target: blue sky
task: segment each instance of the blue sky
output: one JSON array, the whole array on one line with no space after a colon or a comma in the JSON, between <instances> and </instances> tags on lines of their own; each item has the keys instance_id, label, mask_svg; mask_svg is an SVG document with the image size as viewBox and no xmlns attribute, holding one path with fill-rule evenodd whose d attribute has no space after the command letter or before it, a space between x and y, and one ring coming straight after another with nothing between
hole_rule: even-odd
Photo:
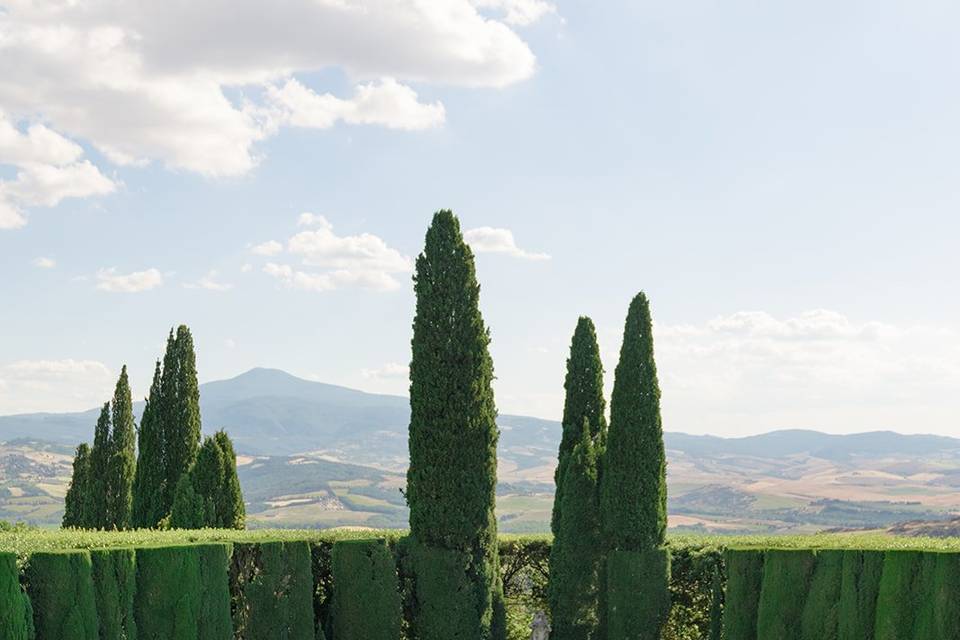
<instances>
[{"instance_id":1,"label":"blue sky","mask_svg":"<svg viewBox=\"0 0 960 640\"><path fill-rule=\"evenodd\" d=\"M628 300L641 288L653 298L666 429L734 436L793 426L843 432L877 429L955 434L960 414L960 302L957 298L960 110L956 3L931 1L828 3L486 0L293 2L269 10L250 1L231 4L235 24L208 33L228 8L211 2L209 10L146 4L136 14L112 0L87 0L72 8L0 0L0 228L0 413L87 408L105 400L122 363L130 365L136 392L143 393L169 326L185 321L195 332L203 381L232 376L254 366L278 367L304 377L389 393L404 393L413 303L409 269L434 209L454 208L476 248L484 314L492 332L499 407L506 412L558 417L566 351L578 314L590 314L597 322L610 383Z\"/></svg>"}]
</instances>

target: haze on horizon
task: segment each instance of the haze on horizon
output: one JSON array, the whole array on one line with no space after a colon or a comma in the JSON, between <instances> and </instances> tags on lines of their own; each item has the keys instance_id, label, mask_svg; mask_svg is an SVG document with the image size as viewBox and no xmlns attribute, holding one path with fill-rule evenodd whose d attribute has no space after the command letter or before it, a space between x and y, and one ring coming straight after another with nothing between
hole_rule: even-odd
<instances>
[{"instance_id":1,"label":"haze on horizon","mask_svg":"<svg viewBox=\"0 0 960 640\"><path fill-rule=\"evenodd\" d=\"M255 2L231 3L232 25L209 25L222 9L148 2L135 12L111 0L0 2L0 414L90 409L108 398L122 363L130 366L135 395L142 398L169 327L186 322L195 333L201 382L230 377L256 366L276 367L305 378L377 392L405 394L413 305L411 267L434 209L455 210L477 255L482 308L492 332L498 406L503 413L558 418L568 343L579 314L594 317L611 384L628 302L642 288L652 299L665 430L735 436L793 427L843 433L877 430L955 435L960 425L959 168L955 150L960 139L957 25L960 6L939 0L764 6L746 2L475 0L368 2L362 15L352 3L291 2L265 13ZM323 38L327 28L347 37Z\"/></svg>"}]
</instances>

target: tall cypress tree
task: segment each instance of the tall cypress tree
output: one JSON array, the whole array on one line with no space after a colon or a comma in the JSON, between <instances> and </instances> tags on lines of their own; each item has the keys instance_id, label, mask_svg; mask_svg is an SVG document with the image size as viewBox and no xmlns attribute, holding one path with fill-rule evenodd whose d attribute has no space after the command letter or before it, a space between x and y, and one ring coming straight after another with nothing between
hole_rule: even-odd
<instances>
[{"instance_id":1,"label":"tall cypress tree","mask_svg":"<svg viewBox=\"0 0 960 640\"><path fill-rule=\"evenodd\" d=\"M104 530L110 526L107 512L109 484L106 472L111 455L111 447L110 430L111 424L110 403L106 402L102 408L95 429L93 446L90 452L90 478L87 484L88 490L84 500L84 527Z\"/></svg>"},{"instance_id":2,"label":"tall cypress tree","mask_svg":"<svg viewBox=\"0 0 960 640\"><path fill-rule=\"evenodd\" d=\"M450 631L449 613L436 606L422 608L417 624L421 640L482 639L502 636L501 589L497 562L495 500L498 431L492 382L494 370L488 348L490 337L479 309L479 291L472 252L463 239L458 220L451 211L437 211L427 233L424 252L417 258L415 275L416 311L413 326L410 397L409 464L406 495L410 510L410 527L413 540L424 549L417 589L437 588L447 596L460 598L456 607L473 612L474 620L462 621L458 631ZM433 551L448 559L437 563L427 560ZM441 585L464 585L469 585L453 594ZM453 565L462 567L463 574L454 575Z\"/></svg>"},{"instance_id":3,"label":"tall cypress tree","mask_svg":"<svg viewBox=\"0 0 960 640\"><path fill-rule=\"evenodd\" d=\"M177 419L177 388L178 354L175 331L171 329L168 336L163 362L160 385L160 391L156 414L160 456L159 465L161 480L156 488L157 494L154 500L156 512L161 519L170 514L177 482L180 476L187 469L173 469L170 464L169 448Z\"/></svg>"},{"instance_id":4,"label":"tall cypress tree","mask_svg":"<svg viewBox=\"0 0 960 640\"><path fill-rule=\"evenodd\" d=\"M568 456L563 483L564 489L560 520L557 524L553 545L551 549L548 592L552 621L551 639L560 640L596 640L599 621L598 603L600 568L603 551L600 522L597 448L589 421L585 418L581 424L580 436Z\"/></svg>"},{"instance_id":5,"label":"tall cypress tree","mask_svg":"<svg viewBox=\"0 0 960 640\"><path fill-rule=\"evenodd\" d=\"M88 485L90 470L90 449L88 444L84 443L77 447L76 453L73 463L73 469L71 481L65 497L65 511L62 523L63 528L79 528L85 526L84 511L84 501L89 491Z\"/></svg>"},{"instance_id":6,"label":"tall cypress tree","mask_svg":"<svg viewBox=\"0 0 960 640\"><path fill-rule=\"evenodd\" d=\"M107 498L107 525L122 531L131 527L132 495L136 463L135 450L135 425L132 400L126 365L124 365L115 390L112 408L112 430L110 446L110 455L106 472L108 485Z\"/></svg>"},{"instance_id":7,"label":"tall cypress tree","mask_svg":"<svg viewBox=\"0 0 960 640\"><path fill-rule=\"evenodd\" d=\"M223 453L224 467L218 495L216 502L217 510L216 526L223 528L236 529L243 529L245 525L245 507L237 471L236 454L231 440L224 430L218 430L214 436Z\"/></svg>"},{"instance_id":8,"label":"tall cypress tree","mask_svg":"<svg viewBox=\"0 0 960 640\"><path fill-rule=\"evenodd\" d=\"M196 459L200 445L201 435L201 422L195 350L192 336L188 327L182 324L177 330L175 342L176 361L175 380L176 393L170 407L169 421L165 426L166 439L164 449L168 467L167 483L174 487L179 477L189 469ZM167 400L166 393L163 400Z\"/></svg>"},{"instance_id":9,"label":"tall cypress tree","mask_svg":"<svg viewBox=\"0 0 960 640\"><path fill-rule=\"evenodd\" d=\"M573 449L580 439L585 419L591 427L590 435L601 451L605 442L607 429L603 391L603 368L594 324L589 317L580 317L571 342L564 387L566 392L562 421L562 435L558 456L558 464L555 473L555 494L551 524L552 532L557 535L564 488L563 486L567 462Z\"/></svg>"},{"instance_id":10,"label":"tall cypress tree","mask_svg":"<svg viewBox=\"0 0 960 640\"><path fill-rule=\"evenodd\" d=\"M658 640L669 611L669 554L663 547L667 524L666 460L660 411L660 393L654 356L651 315L648 299L641 292L633 300L628 311L619 363L616 368L608 439L603 460L601 478L601 505L604 536L607 544L602 622L607 640Z\"/></svg>"},{"instance_id":11,"label":"tall cypress tree","mask_svg":"<svg viewBox=\"0 0 960 640\"><path fill-rule=\"evenodd\" d=\"M161 388L161 365L159 359L156 363L154 376L144 408L138 433L138 452L133 489L132 508L132 525L138 528L154 528L165 515L159 505L159 497L163 494L164 470L160 411L162 407Z\"/></svg>"}]
</instances>

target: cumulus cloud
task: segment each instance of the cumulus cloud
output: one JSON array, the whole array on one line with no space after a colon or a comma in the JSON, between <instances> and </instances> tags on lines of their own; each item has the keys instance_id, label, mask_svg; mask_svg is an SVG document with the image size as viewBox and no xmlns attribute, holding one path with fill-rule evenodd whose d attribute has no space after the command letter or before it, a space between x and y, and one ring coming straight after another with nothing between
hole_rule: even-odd
<instances>
[{"instance_id":1,"label":"cumulus cloud","mask_svg":"<svg viewBox=\"0 0 960 640\"><path fill-rule=\"evenodd\" d=\"M380 367L373 369L363 369L361 372L362 377L366 379L405 379L409 377L409 366L398 363L392 362L387 363Z\"/></svg>"},{"instance_id":2,"label":"cumulus cloud","mask_svg":"<svg viewBox=\"0 0 960 640\"><path fill-rule=\"evenodd\" d=\"M159 270L152 268L142 271L125 274L118 274L115 268L100 269L97 273L97 289L102 291L118 293L136 293L150 290L163 285L163 276Z\"/></svg>"},{"instance_id":3,"label":"cumulus cloud","mask_svg":"<svg viewBox=\"0 0 960 640\"><path fill-rule=\"evenodd\" d=\"M94 147L116 165L142 165L151 161L213 177L239 176L251 170L260 159L255 145L282 126L330 127L337 122L415 130L442 125L446 116L441 102L422 102L412 87L414 83L471 87L503 87L529 78L537 67L533 52L511 26L532 23L552 10L543 0L293 0L269 6L251 0L195 2L84 0L76 2L11 0L0 12L0 105L7 117L0 125L0 162L27 172L18 188L33 194L22 202L10 195L0 196L0 225L7 229L25 224L22 207L55 201L57 197L37 195L30 187L51 180L72 198L109 192L108 179L92 175L100 168L82 164L82 143ZM332 67L342 69L354 82L354 94L344 99L304 85L303 75ZM38 174L34 166L57 167L62 175ZM21 132L14 123L30 125Z\"/></svg>"},{"instance_id":4,"label":"cumulus cloud","mask_svg":"<svg viewBox=\"0 0 960 640\"><path fill-rule=\"evenodd\" d=\"M283 245L277 241L271 240L254 246L251 250L252 254L263 256L273 256L282 253L283 249Z\"/></svg>"},{"instance_id":5,"label":"cumulus cloud","mask_svg":"<svg viewBox=\"0 0 960 640\"><path fill-rule=\"evenodd\" d=\"M309 228L298 232L286 242L286 251L292 257L298 259L303 268L296 268L288 264L270 262L263 266L263 272L277 279L289 288L320 292L346 288L359 288L378 291L395 290L401 286L395 275L412 271L412 260L389 246L379 237L370 233L342 236L336 234L332 225L325 216L311 213L302 213L297 220L297 226ZM275 242L270 248L271 252L263 255L279 255L284 246Z\"/></svg>"},{"instance_id":6,"label":"cumulus cloud","mask_svg":"<svg viewBox=\"0 0 960 640\"><path fill-rule=\"evenodd\" d=\"M227 291L233 288L232 284L219 281L218 279L219 273L215 270L211 270L198 280L194 282L184 283L184 287L190 289L199 289L220 292Z\"/></svg>"},{"instance_id":7,"label":"cumulus cloud","mask_svg":"<svg viewBox=\"0 0 960 640\"><path fill-rule=\"evenodd\" d=\"M47 257L39 257L32 261L33 265L39 268L48 269L52 269L56 267L56 262L54 259Z\"/></svg>"},{"instance_id":8,"label":"cumulus cloud","mask_svg":"<svg viewBox=\"0 0 960 640\"><path fill-rule=\"evenodd\" d=\"M464 239L476 253L500 253L523 259L535 261L550 260L550 255L540 252L530 252L519 248L511 230L502 228L481 227L468 230L464 233Z\"/></svg>"},{"instance_id":9,"label":"cumulus cloud","mask_svg":"<svg viewBox=\"0 0 960 640\"><path fill-rule=\"evenodd\" d=\"M98 405L110 397L113 383L113 374L103 363L91 360L64 359L60 360L21 360L0 366L0 414L8 414L41 411L68 411L85 410Z\"/></svg>"}]
</instances>

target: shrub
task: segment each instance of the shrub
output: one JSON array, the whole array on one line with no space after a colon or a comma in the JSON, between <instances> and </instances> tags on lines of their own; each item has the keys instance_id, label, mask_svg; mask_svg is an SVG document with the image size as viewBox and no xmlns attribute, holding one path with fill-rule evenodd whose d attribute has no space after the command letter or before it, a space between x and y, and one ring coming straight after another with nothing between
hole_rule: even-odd
<instances>
[{"instance_id":1,"label":"shrub","mask_svg":"<svg viewBox=\"0 0 960 640\"><path fill-rule=\"evenodd\" d=\"M662 548L643 551L626 551L618 550L609 552L606 565L607 577L607 639L612 640L659 640L670 610L669 576L670 572L670 555L667 549Z\"/></svg>"},{"instance_id":2,"label":"shrub","mask_svg":"<svg viewBox=\"0 0 960 640\"><path fill-rule=\"evenodd\" d=\"M133 549L99 549L90 551L96 607L99 621L99 640L136 640L137 636L134 609L136 586L136 555Z\"/></svg>"},{"instance_id":3,"label":"shrub","mask_svg":"<svg viewBox=\"0 0 960 640\"><path fill-rule=\"evenodd\" d=\"M31 557L25 569L25 580L33 608L35 625L37 636L43 640L98 640L98 623L91 569L91 555L85 551L38 552Z\"/></svg>"},{"instance_id":4,"label":"shrub","mask_svg":"<svg viewBox=\"0 0 960 640\"><path fill-rule=\"evenodd\" d=\"M229 571L232 547L227 544L204 544L196 547L199 556L200 598L198 625L199 637L203 640L231 640L233 636L231 613L231 600L229 582Z\"/></svg>"},{"instance_id":5,"label":"shrub","mask_svg":"<svg viewBox=\"0 0 960 640\"><path fill-rule=\"evenodd\" d=\"M0 637L10 640L27 640L33 636L33 623L29 600L23 591L19 582L15 554L3 553L0 557Z\"/></svg>"},{"instance_id":6,"label":"shrub","mask_svg":"<svg viewBox=\"0 0 960 640\"><path fill-rule=\"evenodd\" d=\"M787 640L800 637L801 622L809 583L815 566L816 558L812 550L768 550L764 561L763 580L758 609L757 634L758 639L770 639Z\"/></svg>"},{"instance_id":7,"label":"shrub","mask_svg":"<svg viewBox=\"0 0 960 640\"><path fill-rule=\"evenodd\" d=\"M200 564L199 547L190 545L155 548L145 548L137 551L137 590L135 600L135 617L139 638L147 640L197 640L199 631L200 601Z\"/></svg>"},{"instance_id":8,"label":"shrub","mask_svg":"<svg viewBox=\"0 0 960 640\"><path fill-rule=\"evenodd\" d=\"M724 604L723 626L725 638L741 640L757 640L757 617L764 572L764 552L760 550L738 550L725 553L727 583Z\"/></svg>"},{"instance_id":9,"label":"shrub","mask_svg":"<svg viewBox=\"0 0 960 640\"><path fill-rule=\"evenodd\" d=\"M313 610L313 582L310 550L307 542L265 542L257 544L235 544L231 569L231 592L235 637L244 640L313 640L315 632Z\"/></svg>"},{"instance_id":10,"label":"shrub","mask_svg":"<svg viewBox=\"0 0 960 640\"><path fill-rule=\"evenodd\" d=\"M839 613L838 639L843 640L873 640L874 636L877 598L884 561L884 553L880 551L843 550Z\"/></svg>"},{"instance_id":11,"label":"shrub","mask_svg":"<svg viewBox=\"0 0 960 640\"><path fill-rule=\"evenodd\" d=\"M818 551L815 556L815 567L807 587L806 599L801 617L800 636L803 640L836 640L839 626L839 607L842 579L842 551Z\"/></svg>"},{"instance_id":12,"label":"shrub","mask_svg":"<svg viewBox=\"0 0 960 640\"><path fill-rule=\"evenodd\" d=\"M400 640L402 611L396 563L393 555L383 540L367 541L345 541L336 543L333 547L333 639L338 640Z\"/></svg>"}]
</instances>

